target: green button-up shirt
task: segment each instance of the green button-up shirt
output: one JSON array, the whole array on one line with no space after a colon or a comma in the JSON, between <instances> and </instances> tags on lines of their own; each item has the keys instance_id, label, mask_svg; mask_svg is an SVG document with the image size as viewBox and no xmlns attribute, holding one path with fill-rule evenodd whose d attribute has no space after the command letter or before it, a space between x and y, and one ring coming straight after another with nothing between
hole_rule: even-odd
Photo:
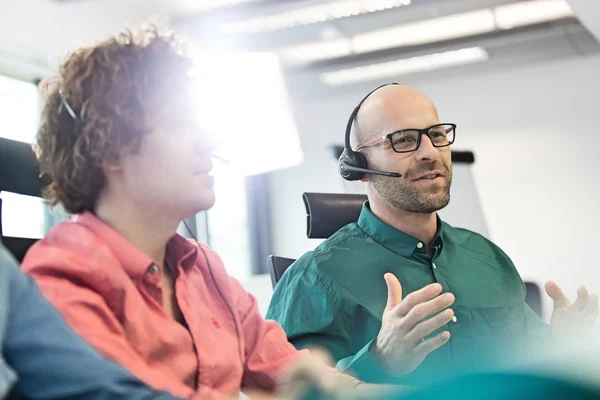
<instances>
[{"instance_id":1,"label":"green button-up shirt","mask_svg":"<svg viewBox=\"0 0 600 400\"><path fill-rule=\"evenodd\" d=\"M371 212L367 201L363 207L358 222L347 225L321 244L313 251L306 253L287 270L275 288L267 317L279 321L291 341L297 348L320 347L327 349L338 362L338 368L353 373L363 381L377 383L423 383L448 376L464 368L475 368L485 361L516 352L551 335L549 327L539 319L525 302L525 287L512 261L501 249L479 234L450 226L438 219L438 232L432 243L432 255L428 255L425 246L419 240L384 223ZM398 378L379 367L369 350L380 329L382 316L387 298L387 289L383 276L388 272L395 274L402 284L404 296L431 283L441 283L444 292L452 292L457 299L452 307L457 319L431 335L447 330L451 333L450 341L429 355L417 370L407 377Z\"/></svg>"}]
</instances>

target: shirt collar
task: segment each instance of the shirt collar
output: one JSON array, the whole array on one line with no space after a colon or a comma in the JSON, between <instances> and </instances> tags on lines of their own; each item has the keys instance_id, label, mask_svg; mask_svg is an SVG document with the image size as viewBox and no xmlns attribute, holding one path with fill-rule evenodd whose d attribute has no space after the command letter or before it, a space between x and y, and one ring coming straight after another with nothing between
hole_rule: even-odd
<instances>
[{"instance_id":1,"label":"shirt collar","mask_svg":"<svg viewBox=\"0 0 600 400\"><path fill-rule=\"evenodd\" d=\"M403 257L408 258L412 256L415 252L426 254L426 249L424 245L420 240L393 227L385 223L371 212L368 200L363 205L358 221L358 226L369 236L378 243L382 245ZM437 219L437 233L431 244L436 252L440 251L443 244L442 239L442 223L438 214Z\"/></svg>"},{"instance_id":2,"label":"shirt collar","mask_svg":"<svg viewBox=\"0 0 600 400\"><path fill-rule=\"evenodd\" d=\"M76 216L76 222L85 226L96 234L108 247L130 277L134 279L141 277L154 262L152 258L144 253L116 231L91 213L87 211ZM195 264L198 248L197 244L191 242L182 236L176 234L167 242L166 256L172 268L179 264L185 268Z\"/></svg>"}]
</instances>

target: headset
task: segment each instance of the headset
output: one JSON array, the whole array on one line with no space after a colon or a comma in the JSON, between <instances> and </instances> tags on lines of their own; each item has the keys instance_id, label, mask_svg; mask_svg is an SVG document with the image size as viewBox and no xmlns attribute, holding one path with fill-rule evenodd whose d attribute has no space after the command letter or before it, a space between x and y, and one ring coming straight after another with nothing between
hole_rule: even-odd
<instances>
[{"instance_id":1,"label":"headset","mask_svg":"<svg viewBox=\"0 0 600 400\"><path fill-rule=\"evenodd\" d=\"M358 104L351 114L346 126L345 136L344 149L338 160L339 171L342 177L349 181L356 181L361 180L366 174L373 174L398 178L402 176L401 174L394 172L381 171L369 169L367 160L364 154L352 150L350 143L350 137L352 128L362 104L376 91L383 87L393 85L402 85L398 83L387 83L376 88L366 95Z\"/></svg>"}]
</instances>

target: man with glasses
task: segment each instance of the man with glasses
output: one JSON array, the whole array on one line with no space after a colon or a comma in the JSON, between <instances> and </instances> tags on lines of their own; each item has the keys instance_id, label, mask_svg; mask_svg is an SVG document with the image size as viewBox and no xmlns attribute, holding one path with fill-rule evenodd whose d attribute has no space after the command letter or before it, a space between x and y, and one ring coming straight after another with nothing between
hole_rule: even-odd
<instances>
[{"instance_id":1,"label":"man with glasses","mask_svg":"<svg viewBox=\"0 0 600 400\"><path fill-rule=\"evenodd\" d=\"M369 94L355 110L348 123L346 149L340 160L340 170L347 179L360 179L366 184L368 199L357 222L345 226L314 250L305 254L292 265L276 286L267 317L274 319L282 325L292 343L299 348L315 346L323 347L332 353L340 369L354 373L365 382L410 383L426 383L447 377L456 372L495 366L504 361L509 362L525 350L533 351L550 339L569 330L587 333L598 312L598 298L580 287L576 304L572 305L555 283L549 282L545 288L556 303L551 328L539 319L525 302L525 288L515 266L502 250L479 234L450 226L438 218L437 211L449 204L452 173L450 145L455 141L456 125L442 122L432 101L418 90L402 85L386 85ZM352 167L358 176L351 177Z\"/></svg>"}]
</instances>

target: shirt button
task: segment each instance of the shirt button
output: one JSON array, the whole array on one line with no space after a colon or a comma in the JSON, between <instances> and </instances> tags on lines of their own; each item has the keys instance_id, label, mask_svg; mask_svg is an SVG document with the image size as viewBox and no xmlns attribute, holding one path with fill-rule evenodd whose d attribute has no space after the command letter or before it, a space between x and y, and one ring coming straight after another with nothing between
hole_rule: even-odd
<instances>
[{"instance_id":1,"label":"shirt button","mask_svg":"<svg viewBox=\"0 0 600 400\"><path fill-rule=\"evenodd\" d=\"M148 273L153 275L157 273L159 269L157 265L153 264L148 268Z\"/></svg>"},{"instance_id":2,"label":"shirt button","mask_svg":"<svg viewBox=\"0 0 600 400\"><path fill-rule=\"evenodd\" d=\"M423 243L422 242L418 242L417 247L418 248L420 249L423 248Z\"/></svg>"},{"instance_id":3,"label":"shirt button","mask_svg":"<svg viewBox=\"0 0 600 400\"><path fill-rule=\"evenodd\" d=\"M432 263L432 265L433 269L437 269L437 265L436 267L435 263Z\"/></svg>"},{"instance_id":4,"label":"shirt button","mask_svg":"<svg viewBox=\"0 0 600 400\"><path fill-rule=\"evenodd\" d=\"M455 316L453 316L452 320L455 324L457 321L457 317Z\"/></svg>"}]
</instances>

